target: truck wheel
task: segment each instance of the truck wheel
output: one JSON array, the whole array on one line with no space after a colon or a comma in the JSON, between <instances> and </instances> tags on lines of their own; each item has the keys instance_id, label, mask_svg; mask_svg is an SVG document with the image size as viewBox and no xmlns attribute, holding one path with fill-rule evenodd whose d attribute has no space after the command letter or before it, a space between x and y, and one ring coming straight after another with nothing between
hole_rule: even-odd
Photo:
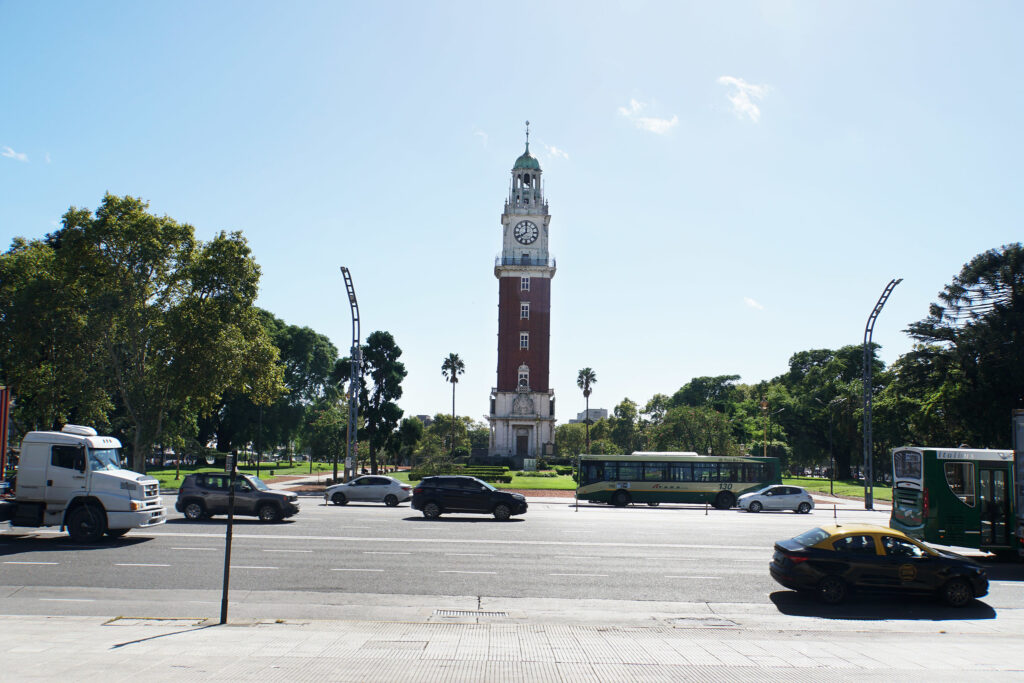
<instances>
[{"instance_id":1,"label":"truck wheel","mask_svg":"<svg viewBox=\"0 0 1024 683\"><path fill-rule=\"evenodd\" d=\"M119 538L123 536L128 533L129 529L125 528L126 529L109 529L106 531L106 535L111 538Z\"/></svg>"},{"instance_id":2,"label":"truck wheel","mask_svg":"<svg viewBox=\"0 0 1024 683\"><path fill-rule=\"evenodd\" d=\"M105 512L92 505L81 505L73 510L69 516L67 527L71 539L77 543L90 544L98 542L103 536L106 530Z\"/></svg>"},{"instance_id":3,"label":"truck wheel","mask_svg":"<svg viewBox=\"0 0 1024 683\"><path fill-rule=\"evenodd\" d=\"M258 516L261 522L273 523L279 521L281 518L281 513L277 506L270 504L263 504L258 511Z\"/></svg>"}]
</instances>

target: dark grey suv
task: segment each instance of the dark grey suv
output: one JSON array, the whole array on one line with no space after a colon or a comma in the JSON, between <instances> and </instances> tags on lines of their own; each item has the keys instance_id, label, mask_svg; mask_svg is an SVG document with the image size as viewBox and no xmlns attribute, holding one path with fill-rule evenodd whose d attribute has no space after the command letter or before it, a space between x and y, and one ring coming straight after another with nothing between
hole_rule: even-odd
<instances>
[{"instance_id":1,"label":"dark grey suv","mask_svg":"<svg viewBox=\"0 0 1024 683\"><path fill-rule=\"evenodd\" d=\"M234 515L256 516L263 522L274 522L298 514L300 507L297 494L271 490L261 479L250 475L236 475ZM175 506L188 520L198 520L218 514L227 514L230 489L230 475L219 473L188 474L181 485Z\"/></svg>"},{"instance_id":2,"label":"dark grey suv","mask_svg":"<svg viewBox=\"0 0 1024 683\"><path fill-rule=\"evenodd\" d=\"M426 477L413 489L411 507L421 511L425 518L435 519L444 513L455 512L463 512L493 514L496 519L504 521L515 515L526 513L528 506L525 497L520 494L501 491L481 480L467 476L443 475Z\"/></svg>"}]
</instances>

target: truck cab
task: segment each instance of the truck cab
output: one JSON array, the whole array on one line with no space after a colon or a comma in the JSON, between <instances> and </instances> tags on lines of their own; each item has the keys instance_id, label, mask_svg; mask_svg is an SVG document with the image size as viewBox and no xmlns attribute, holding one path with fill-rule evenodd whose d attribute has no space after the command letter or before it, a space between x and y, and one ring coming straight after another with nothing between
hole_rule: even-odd
<instances>
[{"instance_id":1,"label":"truck cab","mask_svg":"<svg viewBox=\"0 0 1024 683\"><path fill-rule=\"evenodd\" d=\"M93 428L67 424L60 432L48 431L28 432L23 441L13 501L5 502L6 510L0 510L0 521L7 519L12 525L33 527L56 526L66 529L74 540L81 542L95 542L103 536L119 537L131 529L157 525L166 522L166 511L159 493L159 482L154 478L122 468L121 443L115 437L99 436Z\"/></svg>"}]
</instances>

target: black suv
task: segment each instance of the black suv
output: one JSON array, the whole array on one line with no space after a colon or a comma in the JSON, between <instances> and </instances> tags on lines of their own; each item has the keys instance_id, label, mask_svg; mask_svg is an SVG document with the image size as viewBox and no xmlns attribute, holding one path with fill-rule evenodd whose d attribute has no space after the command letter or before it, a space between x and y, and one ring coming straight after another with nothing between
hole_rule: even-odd
<instances>
[{"instance_id":1,"label":"black suv","mask_svg":"<svg viewBox=\"0 0 1024 683\"><path fill-rule=\"evenodd\" d=\"M500 491L489 484L476 478L467 476L433 476L425 478L414 488L411 507L421 511L424 517L436 520L442 513L463 512L493 514L496 519L504 521L515 515L526 513L528 506L525 497L519 494Z\"/></svg>"},{"instance_id":2,"label":"black suv","mask_svg":"<svg viewBox=\"0 0 1024 683\"><path fill-rule=\"evenodd\" d=\"M265 522L274 522L297 514L300 508L297 494L271 490L261 479L250 475L237 475L235 483L235 497L234 514L254 516ZM219 473L188 474L181 484L175 508L190 520L198 520L217 514L227 514L230 489L230 475Z\"/></svg>"}]
</instances>

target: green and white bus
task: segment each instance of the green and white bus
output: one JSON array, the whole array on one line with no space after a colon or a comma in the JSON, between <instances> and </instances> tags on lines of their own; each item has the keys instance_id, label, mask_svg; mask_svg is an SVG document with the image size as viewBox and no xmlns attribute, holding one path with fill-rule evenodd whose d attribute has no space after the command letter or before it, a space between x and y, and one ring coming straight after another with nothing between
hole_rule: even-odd
<instances>
[{"instance_id":1,"label":"green and white bus","mask_svg":"<svg viewBox=\"0 0 1024 683\"><path fill-rule=\"evenodd\" d=\"M741 457L700 455L690 452L635 452L630 455L579 455L577 498L590 502L609 503L620 507L635 503L654 505L661 503L710 503L720 510L732 507L741 494L781 482L778 458L749 456Z\"/></svg>"},{"instance_id":2,"label":"green and white bus","mask_svg":"<svg viewBox=\"0 0 1024 683\"><path fill-rule=\"evenodd\" d=\"M990 450L963 448L900 447L893 450L893 505L890 522L891 527L918 539L939 544L973 548L1008 554L1017 550L1019 543L1014 534L1015 514L1014 497L1014 452L1009 450Z\"/></svg>"}]
</instances>

